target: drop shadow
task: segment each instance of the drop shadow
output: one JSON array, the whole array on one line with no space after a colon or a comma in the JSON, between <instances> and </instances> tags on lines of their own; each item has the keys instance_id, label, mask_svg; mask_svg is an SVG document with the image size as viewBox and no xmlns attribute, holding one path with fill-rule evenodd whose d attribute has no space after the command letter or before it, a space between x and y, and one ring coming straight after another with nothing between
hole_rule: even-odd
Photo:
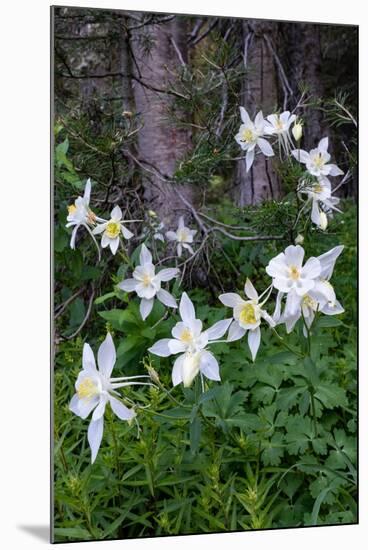
<instances>
[{"instance_id":1,"label":"drop shadow","mask_svg":"<svg viewBox=\"0 0 368 550\"><path fill-rule=\"evenodd\" d=\"M18 529L30 534L31 535L35 538L42 541L42 542L49 543L50 541L50 527L47 525L17 525Z\"/></svg>"}]
</instances>

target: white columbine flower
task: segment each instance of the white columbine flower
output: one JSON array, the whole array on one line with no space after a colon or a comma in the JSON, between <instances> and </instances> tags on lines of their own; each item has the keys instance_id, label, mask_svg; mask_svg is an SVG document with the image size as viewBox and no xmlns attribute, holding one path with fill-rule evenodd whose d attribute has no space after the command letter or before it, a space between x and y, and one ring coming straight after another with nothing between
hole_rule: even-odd
<instances>
[{"instance_id":1,"label":"white columbine flower","mask_svg":"<svg viewBox=\"0 0 368 550\"><path fill-rule=\"evenodd\" d=\"M302 265L304 256L304 249L299 245L290 245L285 250L270 261L266 268L267 274L273 278L273 286L281 292L288 293L294 289L297 296L302 296L314 287L315 279L321 274L321 266L319 260L314 257L308 259L304 266Z\"/></svg>"},{"instance_id":2,"label":"white columbine flower","mask_svg":"<svg viewBox=\"0 0 368 550\"><path fill-rule=\"evenodd\" d=\"M98 366L97 370L93 352L89 344L85 343L83 348L82 369L78 376L75 386L76 392L71 400L69 407L72 412L85 420L93 410L92 418L88 430L88 441L92 452L91 463L95 461L103 435L105 406L109 403L115 415L122 420L131 420L135 415L134 410L129 409L121 402L119 393L115 390L129 385L140 384L137 379L150 377L144 375L128 377L110 378L116 359L116 351L111 335L108 333L104 341L99 348L97 358Z\"/></svg>"},{"instance_id":3,"label":"white columbine flower","mask_svg":"<svg viewBox=\"0 0 368 550\"><path fill-rule=\"evenodd\" d=\"M246 110L242 107L240 107L241 118L243 123L240 127L238 133L235 137L235 139L242 149L246 151L246 170L249 171L253 163L255 154L255 148L257 145L265 156L273 156L274 154L271 146L263 137L265 134L265 122L261 110L256 116L254 122L250 120L250 118Z\"/></svg>"},{"instance_id":4,"label":"white columbine flower","mask_svg":"<svg viewBox=\"0 0 368 550\"><path fill-rule=\"evenodd\" d=\"M313 288L301 296L296 294L294 290L287 294L284 312L281 315L281 303L284 293L280 292L277 298L276 313L273 318L279 323L285 323L286 329L289 334L302 315L307 326L310 327L317 311L327 315L336 315L344 312L344 309L336 297L334 289L330 282L336 260L343 250L344 246L336 246L328 252L317 257L321 267L320 275L315 279Z\"/></svg>"},{"instance_id":5,"label":"white columbine flower","mask_svg":"<svg viewBox=\"0 0 368 550\"><path fill-rule=\"evenodd\" d=\"M266 320L271 327L275 327L275 323L271 316L262 308L269 296L268 292L266 299L260 303L259 302L263 295L259 296L251 281L248 278L244 287L244 291L249 300L245 300L235 293L226 293L219 296L220 301L226 306L233 308L233 316L234 320L229 328L228 341L234 341L243 337L248 329L248 344L254 362L259 348L261 337L261 333L260 326L262 318Z\"/></svg>"},{"instance_id":6,"label":"white columbine flower","mask_svg":"<svg viewBox=\"0 0 368 550\"><path fill-rule=\"evenodd\" d=\"M124 225L122 218L122 212L119 206L115 206L111 213L111 217L109 221L105 221L97 226L93 231L93 234L98 234L103 233L101 243L102 248L110 247L111 252L115 255L119 245L120 237L121 232L125 239L129 239L133 237L133 233L128 230Z\"/></svg>"},{"instance_id":7,"label":"white columbine flower","mask_svg":"<svg viewBox=\"0 0 368 550\"><path fill-rule=\"evenodd\" d=\"M75 203L68 206L68 214L66 227L73 227L70 243L70 248L75 249L75 241L78 230L81 226L85 227L92 237L98 249L98 245L89 227L95 225L97 218L96 216L89 207L91 190L91 181L89 177L86 183L83 197L78 197L75 201Z\"/></svg>"},{"instance_id":8,"label":"white columbine flower","mask_svg":"<svg viewBox=\"0 0 368 550\"><path fill-rule=\"evenodd\" d=\"M296 114L290 114L290 111L286 111L280 114L272 114L267 117L267 121L265 124L265 133L269 135L277 135L280 145L283 149L286 155L289 155L290 148L293 144L289 132L291 124L296 120Z\"/></svg>"},{"instance_id":9,"label":"white columbine flower","mask_svg":"<svg viewBox=\"0 0 368 550\"><path fill-rule=\"evenodd\" d=\"M308 199L312 201L311 218L312 222L317 225L320 229L325 230L328 224L327 211L331 216L331 211L334 210L341 212L336 206L339 202L339 198L333 196L332 194L330 181L325 177L319 177L316 182L307 185L302 188L300 192L308 194Z\"/></svg>"},{"instance_id":10,"label":"white columbine flower","mask_svg":"<svg viewBox=\"0 0 368 550\"><path fill-rule=\"evenodd\" d=\"M301 149L296 149L291 152L295 159L306 165L307 171L312 175L317 177L324 176L336 176L344 174L336 165L329 163L331 156L328 152L328 137L321 139L317 148L311 150L309 153Z\"/></svg>"},{"instance_id":11,"label":"white columbine flower","mask_svg":"<svg viewBox=\"0 0 368 550\"><path fill-rule=\"evenodd\" d=\"M155 343L149 350L152 353L161 357L165 357L180 353L174 364L172 374L172 381L174 386L183 383L185 387L189 387L197 374L200 373L209 379L218 381L220 380L219 367L218 363L213 354L206 349L206 346L224 335L230 325L232 319L221 320L216 323L209 329L202 331L202 321L196 318L195 310L193 304L187 294L184 292L181 298L179 310L182 321L177 323L172 330L172 339L162 339Z\"/></svg>"},{"instance_id":12,"label":"white columbine flower","mask_svg":"<svg viewBox=\"0 0 368 550\"><path fill-rule=\"evenodd\" d=\"M140 307L141 318L145 320L152 310L155 296L165 305L173 308L177 308L176 299L168 292L161 288L161 283L169 281L178 275L179 271L177 268L169 268L163 269L156 274L154 265L152 262L152 256L150 252L144 244L142 243L140 255L140 264L135 269L133 273L133 278L127 279L118 284L119 288L127 292L135 291L137 295L141 298Z\"/></svg>"},{"instance_id":13,"label":"white columbine flower","mask_svg":"<svg viewBox=\"0 0 368 550\"><path fill-rule=\"evenodd\" d=\"M166 232L166 236L168 240L177 242L177 254L180 258L182 254L182 248L188 249L191 254L195 254L191 246L189 245L193 243L193 238L196 234L198 230L192 230L184 225L184 216L180 216L178 223L178 227L176 231L170 231Z\"/></svg>"}]
</instances>

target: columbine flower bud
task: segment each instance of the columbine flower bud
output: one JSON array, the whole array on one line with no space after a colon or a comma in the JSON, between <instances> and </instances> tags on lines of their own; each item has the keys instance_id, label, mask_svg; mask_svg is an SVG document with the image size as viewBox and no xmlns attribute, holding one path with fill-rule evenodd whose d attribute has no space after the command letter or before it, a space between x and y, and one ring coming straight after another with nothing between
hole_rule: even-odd
<instances>
[{"instance_id":1,"label":"columbine flower bud","mask_svg":"<svg viewBox=\"0 0 368 550\"><path fill-rule=\"evenodd\" d=\"M319 219L319 226L323 231L326 230L326 229L328 225L328 220L327 216L324 212L320 212Z\"/></svg>"},{"instance_id":2,"label":"columbine flower bud","mask_svg":"<svg viewBox=\"0 0 368 550\"><path fill-rule=\"evenodd\" d=\"M130 111L123 111L122 115L127 118L131 118L133 115L134 114Z\"/></svg>"},{"instance_id":3,"label":"columbine flower bud","mask_svg":"<svg viewBox=\"0 0 368 550\"><path fill-rule=\"evenodd\" d=\"M294 138L297 142L301 139L303 131L302 129L302 125L299 121L298 123L295 123L292 129L292 133Z\"/></svg>"},{"instance_id":4,"label":"columbine flower bud","mask_svg":"<svg viewBox=\"0 0 368 550\"><path fill-rule=\"evenodd\" d=\"M148 366L146 367L149 375L153 383L160 384L159 376L156 370L151 366Z\"/></svg>"},{"instance_id":5,"label":"columbine flower bud","mask_svg":"<svg viewBox=\"0 0 368 550\"><path fill-rule=\"evenodd\" d=\"M152 216L150 217L156 218L157 216L156 212L152 210L149 210L148 212L149 216Z\"/></svg>"},{"instance_id":6,"label":"columbine flower bud","mask_svg":"<svg viewBox=\"0 0 368 550\"><path fill-rule=\"evenodd\" d=\"M302 234L298 234L296 238L295 239L295 243L296 245L301 244L299 245L303 244L304 240L304 236Z\"/></svg>"}]
</instances>

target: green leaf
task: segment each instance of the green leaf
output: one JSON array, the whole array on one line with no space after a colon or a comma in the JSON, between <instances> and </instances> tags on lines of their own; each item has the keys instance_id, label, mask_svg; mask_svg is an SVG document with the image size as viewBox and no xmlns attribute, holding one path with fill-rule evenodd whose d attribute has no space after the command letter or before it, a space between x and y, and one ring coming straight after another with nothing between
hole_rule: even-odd
<instances>
[{"instance_id":1,"label":"green leaf","mask_svg":"<svg viewBox=\"0 0 368 550\"><path fill-rule=\"evenodd\" d=\"M115 292L109 292L95 299L94 304L97 305L98 305L116 296Z\"/></svg>"},{"instance_id":2,"label":"green leaf","mask_svg":"<svg viewBox=\"0 0 368 550\"><path fill-rule=\"evenodd\" d=\"M118 309L113 309L109 311L103 311L97 312L100 316L111 324L115 329L120 330L126 330L133 326L138 326L142 324L131 311L127 309L126 310Z\"/></svg>"},{"instance_id":3,"label":"green leaf","mask_svg":"<svg viewBox=\"0 0 368 550\"><path fill-rule=\"evenodd\" d=\"M346 407L348 404L345 390L335 384L331 383L319 383L314 396L327 408L342 407Z\"/></svg>"},{"instance_id":4,"label":"green leaf","mask_svg":"<svg viewBox=\"0 0 368 550\"><path fill-rule=\"evenodd\" d=\"M202 430L202 425L200 417L196 416L190 425L190 446L192 455L198 454L197 453L199 449L199 448Z\"/></svg>"},{"instance_id":5,"label":"green leaf","mask_svg":"<svg viewBox=\"0 0 368 550\"><path fill-rule=\"evenodd\" d=\"M88 530L81 527L58 527L53 530L54 535L55 539L60 537L63 538L70 538L76 540L88 540L92 538L92 537Z\"/></svg>"},{"instance_id":6,"label":"green leaf","mask_svg":"<svg viewBox=\"0 0 368 550\"><path fill-rule=\"evenodd\" d=\"M315 328L319 329L320 328L332 328L341 326L343 323L341 320L335 317L328 316L324 316L324 317L319 318L316 324Z\"/></svg>"}]
</instances>

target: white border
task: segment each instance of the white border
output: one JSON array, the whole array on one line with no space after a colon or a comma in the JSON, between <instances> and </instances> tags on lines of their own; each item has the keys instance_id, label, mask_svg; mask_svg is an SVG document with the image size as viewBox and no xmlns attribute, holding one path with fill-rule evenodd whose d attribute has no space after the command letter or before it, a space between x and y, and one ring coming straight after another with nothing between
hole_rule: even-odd
<instances>
[{"instance_id":1,"label":"white border","mask_svg":"<svg viewBox=\"0 0 368 550\"><path fill-rule=\"evenodd\" d=\"M46 543L30 533L28 528L45 532L49 519L49 262L49 3L43 0L19 1L1 6L1 98L2 114L0 135L1 145L1 193L0 198L2 231L1 264L1 386L1 439L0 540L3 548L31 549L43 547ZM368 89L367 84L368 21L361 1L309 0L305 3L288 0L266 0L260 2L205 0L135 0L120 1L112 0L64 2L68 5L169 12L214 14L229 16L360 24L360 121L364 132L360 137L360 267L361 335L363 339L368 325L366 287L368 262L364 257L367 229L368 180L367 167L368 136L366 130ZM363 547L362 540L368 540L368 499L367 376L365 367L367 356L366 349L361 349L360 366L360 492L360 526L315 528L219 535L210 535L102 543L89 543L88 548L116 547L123 544L126 549L162 549L191 547L229 545L239 549L247 545L251 548L302 549L334 547L334 550ZM58 546L73 549L83 548L80 543Z\"/></svg>"}]
</instances>

